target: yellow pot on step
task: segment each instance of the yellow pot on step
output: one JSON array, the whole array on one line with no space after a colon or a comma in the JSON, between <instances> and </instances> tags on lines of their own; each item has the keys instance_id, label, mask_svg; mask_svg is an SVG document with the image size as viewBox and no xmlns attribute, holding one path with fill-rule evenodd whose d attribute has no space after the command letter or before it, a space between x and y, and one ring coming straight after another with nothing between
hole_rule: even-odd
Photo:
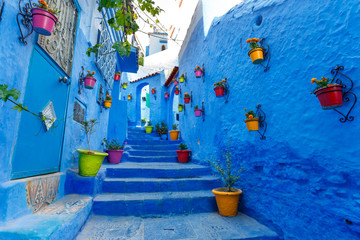
<instances>
[{"instance_id":1,"label":"yellow pot on step","mask_svg":"<svg viewBox=\"0 0 360 240\"><path fill-rule=\"evenodd\" d=\"M225 192L229 189L227 188L216 188L218 189L213 189L212 191L215 195L216 200L220 215L224 216L233 217L237 215L238 209L239 197L242 192L242 190L234 188L230 189L234 192Z\"/></svg>"},{"instance_id":2,"label":"yellow pot on step","mask_svg":"<svg viewBox=\"0 0 360 240\"><path fill-rule=\"evenodd\" d=\"M257 65L262 63L264 60L264 56L263 56L264 51L263 49L259 47L260 48L256 48L249 51L248 54L250 57L253 63L253 64Z\"/></svg>"},{"instance_id":3,"label":"yellow pot on step","mask_svg":"<svg viewBox=\"0 0 360 240\"><path fill-rule=\"evenodd\" d=\"M178 140L179 135L180 131L176 130L172 130L174 131L169 131L170 136L171 140Z\"/></svg>"},{"instance_id":4,"label":"yellow pot on step","mask_svg":"<svg viewBox=\"0 0 360 240\"><path fill-rule=\"evenodd\" d=\"M248 131L258 131L259 129L259 118L254 118L252 119L248 119L244 120L246 124Z\"/></svg>"}]
</instances>

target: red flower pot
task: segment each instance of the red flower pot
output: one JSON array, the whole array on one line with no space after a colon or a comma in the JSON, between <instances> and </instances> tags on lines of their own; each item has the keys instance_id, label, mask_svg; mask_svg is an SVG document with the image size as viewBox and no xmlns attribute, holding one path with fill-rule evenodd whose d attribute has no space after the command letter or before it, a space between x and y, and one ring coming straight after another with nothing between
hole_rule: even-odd
<instances>
[{"instance_id":1,"label":"red flower pot","mask_svg":"<svg viewBox=\"0 0 360 240\"><path fill-rule=\"evenodd\" d=\"M202 110L200 109L196 109L194 110L195 114L196 117L200 117L202 113Z\"/></svg>"},{"instance_id":2,"label":"red flower pot","mask_svg":"<svg viewBox=\"0 0 360 240\"><path fill-rule=\"evenodd\" d=\"M114 79L115 81L119 81L120 79L120 75L115 74Z\"/></svg>"},{"instance_id":3,"label":"red flower pot","mask_svg":"<svg viewBox=\"0 0 360 240\"><path fill-rule=\"evenodd\" d=\"M175 94L178 95L179 95L180 90L179 92L179 90L175 90Z\"/></svg>"},{"instance_id":4,"label":"red flower pot","mask_svg":"<svg viewBox=\"0 0 360 240\"><path fill-rule=\"evenodd\" d=\"M92 77L85 77L84 82L85 80L85 88L88 89L93 89L95 85L96 81L96 79Z\"/></svg>"},{"instance_id":5,"label":"red flower pot","mask_svg":"<svg viewBox=\"0 0 360 240\"><path fill-rule=\"evenodd\" d=\"M324 110L332 109L340 107L343 105L342 92L342 86L338 84L334 85L321 88L315 91L314 93L318 98L323 109Z\"/></svg>"},{"instance_id":6,"label":"red flower pot","mask_svg":"<svg viewBox=\"0 0 360 240\"><path fill-rule=\"evenodd\" d=\"M114 164L120 163L121 158L124 151L125 150L107 150L108 156L108 161L109 163Z\"/></svg>"},{"instance_id":7,"label":"red flower pot","mask_svg":"<svg viewBox=\"0 0 360 240\"><path fill-rule=\"evenodd\" d=\"M153 90L151 92L152 94L156 94L154 93L157 91Z\"/></svg>"},{"instance_id":8,"label":"red flower pot","mask_svg":"<svg viewBox=\"0 0 360 240\"><path fill-rule=\"evenodd\" d=\"M44 9L38 8L32 8L31 10L32 16L33 30L38 33L46 36L50 36L57 21L57 19L55 15L49 12Z\"/></svg>"},{"instance_id":9,"label":"red flower pot","mask_svg":"<svg viewBox=\"0 0 360 240\"><path fill-rule=\"evenodd\" d=\"M184 98L184 102L186 103L190 103L190 98Z\"/></svg>"},{"instance_id":10,"label":"red flower pot","mask_svg":"<svg viewBox=\"0 0 360 240\"><path fill-rule=\"evenodd\" d=\"M181 163L188 163L189 157L191 151L189 150L176 150L178 158L178 162Z\"/></svg>"},{"instance_id":11,"label":"red flower pot","mask_svg":"<svg viewBox=\"0 0 360 240\"><path fill-rule=\"evenodd\" d=\"M224 96L224 87L218 86L220 87L215 87L214 90L217 98L218 97Z\"/></svg>"}]
</instances>

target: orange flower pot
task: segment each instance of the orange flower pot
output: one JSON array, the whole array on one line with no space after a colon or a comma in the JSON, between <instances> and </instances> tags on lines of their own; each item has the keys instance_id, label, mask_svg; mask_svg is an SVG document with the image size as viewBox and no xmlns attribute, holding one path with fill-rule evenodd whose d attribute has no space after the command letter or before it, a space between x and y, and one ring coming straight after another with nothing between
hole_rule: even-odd
<instances>
[{"instance_id":1,"label":"orange flower pot","mask_svg":"<svg viewBox=\"0 0 360 240\"><path fill-rule=\"evenodd\" d=\"M112 102L112 101L105 100L104 103L104 107L107 108L111 108Z\"/></svg>"},{"instance_id":2,"label":"orange flower pot","mask_svg":"<svg viewBox=\"0 0 360 240\"><path fill-rule=\"evenodd\" d=\"M176 130L172 130L174 131L169 131L170 136L171 140L178 140L179 135L180 131Z\"/></svg>"},{"instance_id":3,"label":"orange flower pot","mask_svg":"<svg viewBox=\"0 0 360 240\"><path fill-rule=\"evenodd\" d=\"M235 192L224 192L229 188L216 188L218 189L213 189L212 191L215 195L216 200L220 215L224 216L233 217L237 215L238 209L239 197L241 193L242 195L242 190L234 188L230 189Z\"/></svg>"},{"instance_id":4,"label":"orange flower pot","mask_svg":"<svg viewBox=\"0 0 360 240\"><path fill-rule=\"evenodd\" d=\"M264 50L261 48L257 48L250 50L248 53L248 54L250 57L253 63L253 64L257 65L262 63L264 61L264 57L263 54Z\"/></svg>"},{"instance_id":5,"label":"orange flower pot","mask_svg":"<svg viewBox=\"0 0 360 240\"><path fill-rule=\"evenodd\" d=\"M252 119L248 119L244 120L246 124L248 131L258 131L259 129L259 118L254 118Z\"/></svg>"}]
</instances>

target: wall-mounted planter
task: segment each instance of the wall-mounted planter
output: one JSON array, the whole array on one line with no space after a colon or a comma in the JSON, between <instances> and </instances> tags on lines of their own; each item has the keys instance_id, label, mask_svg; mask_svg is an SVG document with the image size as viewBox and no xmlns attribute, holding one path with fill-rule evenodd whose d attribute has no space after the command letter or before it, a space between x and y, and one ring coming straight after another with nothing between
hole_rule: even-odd
<instances>
[{"instance_id":1,"label":"wall-mounted planter","mask_svg":"<svg viewBox=\"0 0 360 240\"><path fill-rule=\"evenodd\" d=\"M195 117L201 117L202 113L202 110L200 109L194 109L195 115Z\"/></svg>"},{"instance_id":2,"label":"wall-mounted planter","mask_svg":"<svg viewBox=\"0 0 360 240\"><path fill-rule=\"evenodd\" d=\"M262 38L260 41L259 38L253 38L247 40L247 43L250 43L250 51L248 52L248 56L250 57L253 64L256 65L260 65L265 68L264 70L265 72L269 70L270 69L269 64L271 56L269 49L270 49L268 45L264 43L265 39L266 38ZM266 65L265 67L262 63L266 61Z\"/></svg>"},{"instance_id":3,"label":"wall-mounted planter","mask_svg":"<svg viewBox=\"0 0 360 240\"><path fill-rule=\"evenodd\" d=\"M184 97L184 102L186 103L190 103L190 97Z\"/></svg>"},{"instance_id":4,"label":"wall-mounted planter","mask_svg":"<svg viewBox=\"0 0 360 240\"><path fill-rule=\"evenodd\" d=\"M93 89L95 85L96 81L96 79L95 78L86 76L84 80L86 90L87 89Z\"/></svg>"},{"instance_id":5,"label":"wall-mounted planter","mask_svg":"<svg viewBox=\"0 0 360 240\"><path fill-rule=\"evenodd\" d=\"M165 92L165 95L164 95L166 99L169 98L169 93Z\"/></svg>"},{"instance_id":6,"label":"wall-mounted planter","mask_svg":"<svg viewBox=\"0 0 360 240\"><path fill-rule=\"evenodd\" d=\"M56 16L48 11L44 9L38 8L32 8L31 10L32 16L33 30L38 33L46 36L50 36L56 23L58 20Z\"/></svg>"},{"instance_id":7,"label":"wall-mounted planter","mask_svg":"<svg viewBox=\"0 0 360 240\"><path fill-rule=\"evenodd\" d=\"M214 90L217 98L218 97L224 96L224 87L215 87Z\"/></svg>"},{"instance_id":8,"label":"wall-mounted planter","mask_svg":"<svg viewBox=\"0 0 360 240\"><path fill-rule=\"evenodd\" d=\"M250 57L254 65L256 65L261 64L264 60L264 51L263 49L259 47L260 48L253 49L248 52L248 54Z\"/></svg>"},{"instance_id":9,"label":"wall-mounted planter","mask_svg":"<svg viewBox=\"0 0 360 240\"><path fill-rule=\"evenodd\" d=\"M191 151L189 150L176 150L178 158L178 162L181 163L188 163L190 154Z\"/></svg>"},{"instance_id":10,"label":"wall-mounted planter","mask_svg":"<svg viewBox=\"0 0 360 240\"><path fill-rule=\"evenodd\" d=\"M195 77L197 78L201 78L202 76L202 70L201 69L199 70L195 70Z\"/></svg>"},{"instance_id":11,"label":"wall-mounted planter","mask_svg":"<svg viewBox=\"0 0 360 240\"><path fill-rule=\"evenodd\" d=\"M127 99L130 100L132 100L132 94L131 93L129 94L128 95Z\"/></svg>"},{"instance_id":12,"label":"wall-mounted planter","mask_svg":"<svg viewBox=\"0 0 360 240\"><path fill-rule=\"evenodd\" d=\"M175 92L175 95L179 95L180 91L177 87L174 92Z\"/></svg>"},{"instance_id":13,"label":"wall-mounted planter","mask_svg":"<svg viewBox=\"0 0 360 240\"><path fill-rule=\"evenodd\" d=\"M145 126L145 132L150 134L151 132L152 134L153 127L154 126Z\"/></svg>"},{"instance_id":14,"label":"wall-mounted planter","mask_svg":"<svg viewBox=\"0 0 360 240\"><path fill-rule=\"evenodd\" d=\"M177 86L178 84L178 82L175 78L174 80L174 85Z\"/></svg>"},{"instance_id":15,"label":"wall-mounted planter","mask_svg":"<svg viewBox=\"0 0 360 240\"><path fill-rule=\"evenodd\" d=\"M214 85L214 89L216 97L220 98L221 97L225 97L225 103L229 102L228 101L229 93L229 85L227 81L227 78L225 78L220 81L216 83L212 84Z\"/></svg>"},{"instance_id":16,"label":"wall-mounted planter","mask_svg":"<svg viewBox=\"0 0 360 240\"><path fill-rule=\"evenodd\" d=\"M259 129L259 118L251 118L253 119L248 119L244 120L246 124L248 131L258 131Z\"/></svg>"},{"instance_id":17,"label":"wall-mounted planter","mask_svg":"<svg viewBox=\"0 0 360 240\"><path fill-rule=\"evenodd\" d=\"M105 100L104 103L104 107L107 108L111 108L112 102L113 101Z\"/></svg>"},{"instance_id":18,"label":"wall-mounted planter","mask_svg":"<svg viewBox=\"0 0 360 240\"><path fill-rule=\"evenodd\" d=\"M105 151L109 154L108 157L108 163L112 164L116 164L120 163L124 150L109 150Z\"/></svg>"},{"instance_id":19,"label":"wall-mounted planter","mask_svg":"<svg viewBox=\"0 0 360 240\"><path fill-rule=\"evenodd\" d=\"M120 79L120 75L119 74L115 74L114 79L115 81L119 81Z\"/></svg>"},{"instance_id":20,"label":"wall-mounted planter","mask_svg":"<svg viewBox=\"0 0 360 240\"><path fill-rule=\"evenodd\" d=\"M342 90L342 86L338 84L334 84L334 85L321 88L315 91L314 93L317 97L323 109L326 110L337 108L342 106L343 105Z\"/></svg>"},{"instance_id":21,"label":"wall-mounted planter","mask_svg":"<svg viewBox=\"0 0 360 240\"><path fill-rule=\"evenodd\" d=\"M123 83L122 86L123 89L127 89L127 87L128 83Z\"/></svg>"},{"instance_id":22,"label":"wall-mounted planter","mask_svg":"<svg viewBox=\"0 0 360 240\"><path fill-rule=\"evenodd\" d=\"M201 66L197 66L194 71L195 73L195 77L198 78L202 78L204 83L205 79L204 77L205 75L205 68L203 63L202 68L199 67Z\"/></svg>"},{"instance_id":23,"label":"wall-mounted planter","mask_svg":"<svg viewBox=\"0 0 360 240\"><path fill-rule=\"evenodd\" d=\"M267 128L267 124L265 121L266 116L264 112L262 111L261 106L259 103L256 107L256 112L252 111L249 111L244 115L248 118L244 120L244 121L247 127L247 129L249 132L256 131L261 135L260 140L264 140L266 139L265 135ZM262 132L260 131L262 128Z\"/></svg>"},{"instance_id":24,"label":"wall-mounted planter","mask_svg":"<svg viewBox=\"0 0 360 240\"><path fill-rule=\"evenodd\" d=\"M183 104L179 104L178 107L178 111L181 112L183 111L184 105Z\"/></svg>"},{"instance_id":25,"label":"wall-mounted planter","mask_svg":"<svg viewBox=\"0 0 360 240\"><path fill-rule=\"evenodd\" d=\"M186 75L182 74L179 79L180 84L181 83L184 83L185 81L185 76Z\"/></svg>"},{"instance_id":26,"label":"wall-mounted planter","mask_svg":"<svg viewBox=\"0 0 360 240\"><path fill-rule=\"evenodd\" d=\"M154 88L152 88L151 93L154 94L156 93L156 89Z\"/></svg>"}]
</instances>

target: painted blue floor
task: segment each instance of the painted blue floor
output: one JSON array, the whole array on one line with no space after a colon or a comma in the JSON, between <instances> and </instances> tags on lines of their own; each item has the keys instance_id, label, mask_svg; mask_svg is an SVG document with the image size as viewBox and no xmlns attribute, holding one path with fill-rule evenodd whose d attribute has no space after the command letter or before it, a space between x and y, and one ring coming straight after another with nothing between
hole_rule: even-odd
<instances>
[{"instance_id":1,"label":"painted blue floor","mask_svg":"<svg viewBox=\"0 0 360 240\"><path fill-rule=\"evenodd\" d=\"M79 233L76 240L159 240L173 240L177 239L188 240L210 240L214 239L269 240L274 240L278 239L277 234L248 216L240 213L237 217L231 218L223 217L215 213L203 213L197 214L174 216L168 216L157 218L125 217L116 217L92 215L86 224Z\"/></svg>"}]
</instances>

